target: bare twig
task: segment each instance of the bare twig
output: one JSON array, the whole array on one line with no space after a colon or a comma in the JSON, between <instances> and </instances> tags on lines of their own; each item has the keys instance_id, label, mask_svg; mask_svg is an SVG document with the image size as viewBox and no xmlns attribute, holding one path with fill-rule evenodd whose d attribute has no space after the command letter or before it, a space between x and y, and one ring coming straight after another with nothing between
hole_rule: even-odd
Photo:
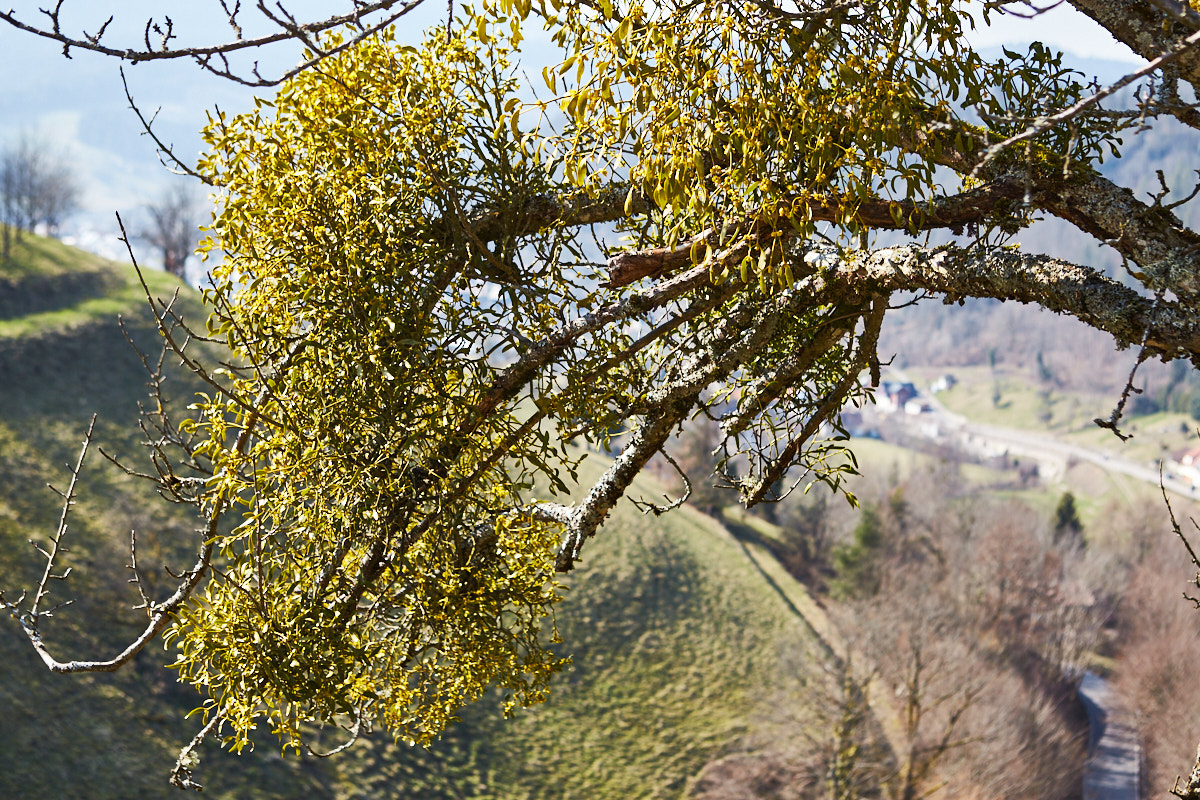
<instances>
[{"instance_id":1,"label":"bare twig","mask_svg":"<svg viewBox=\"0 0 1200 800\"><path fill-rule=\"evenodd\" d=\"M59 0L53 10L40 10L48 21L47 27L20 21L11 9L0 13L0 19L19 30L60 43L66 56L70 57L71 47L134 63L159 60L192 59L202 68L216 75L244 85L257 87L274 86L314 65L324 58L354 45L402 17L420 5L423 0L377 0L373 2L356 2L351 12L301 24L294 17L265 12L261 3L258 9L281 28L278 32L246 40L237 19L240 3L231 12L226 2L220 3L235 34L235 40L226 43L191 47L171 47L171 41L176 38L173 21L164 15L162 24L156 23L153 18L146 20L140 48L111 46L100 43L111 19L94 34L83 32L81 36L71 36L62 31L61 16L64 0ZM257 61L248 78L238 74L229 67L228 55L287 41L311 42L314 35L345 26L358 26L358 32L339 47L321 51L276 78L265 78L258 72ZM381 12L384 16L372 24L364 25L365 20ZM158 34L158 43L152 42L151 33Z\"/></svg>"},{"instance_id":2,"label":"bare twig","mask_svg":"<svg viewBox=\"0 0 1200 800\"><path fill-rule=\"evenodd\" d=\"M1200 43L1200 31L1196 31L1171 47L1169 51L1152 60L1144 67L1129 74L1069 107L1051 115L1039 117L1024 130L996 144L989 146L971 174L971 178L977 178L985 166L1004 150L1014 144L1032 139L1045 131L1063 124L1075 118L1091 107L1125 87L1147 76L1155 73L1175 60L1181 55Z\"/></svg>"},{"instance_id":3,"label":"bare twig","mask_svg":"<svg viewBox=\"0 0 1200 800\"><path fill-rule=\"evenodd\" d=\"M1118 403L1107 420L1097 418L1093 420L1097 426L1111 430L1122 442L1132 438L1132 434L1123 434L1118 426L1130 395L1134 393L1139 394L1143 391L1133 385L1137 370L1148 357L1147 343L1154 320L1154 316L1162 299L1164 293L1160 290L1156 294L1147 318L1146 328L1142 338L1138 355L1127 379Z\"/></svg>"},{"instance_id":4,"label":"bare twig","mask_svg":"<svg viewBox=\"0 0 1200 800\"><path fill-rule=\"evenodd\" d=\"M169 778L169 783L177 788L201 791L203 787L192 778L192 771L199 765L199 757L196 750L213 730L224 719L224 709L216 712L186 746L181 751Z\"/></svg>"},{"instance_id":5,"label":"bare twig","mask_svg":"<svg viewBox=\"0 0 1200 800\"><path fill-rule=\"evenodd\" d=\"M201 181L207 185L213 185L212 179L201 174L178 158L174 153L173 146L163 142L152 127L157 115L157 111L148 120L133 98L122 66L119 70L125 95L130 108L136 115L143 129L143 133L149 136L154 143L161 163L166 167L177 174L185 174Z\"/></svg>"},{"instance_id":6,"label":"bare twig","mask_svg":"<svg viewBox=\"0 0 1200 800\"><path fill-rule=\"evenodd\" d=\"M128 582L135 585L138 591L142 601L141 605L135 607L135 610L140 609L145 609L149 615L153 604L148 595L137 563L137 543L136 530L131 529L130 534L130 562L128 567L133 575Z\"/></svg>"},{"instance_id":7,"label":"bare twig","mask_svg":"<svg viewBox=\"0 0 1200 800\"><path fill-rule=\"evenodd\" d=\"M353 727L349 730L350 736L347 741L328 751L324 752L316 751L310 746L305 746L308 753L313 756L319 758L327 758L343 752L356 743L359 739L362 733L362 728L363 724L361 714L355 714Z\"/></svg>"},{"instance_id":8,"label":"bare twig","mask_svg":"<svg viewBox=\"0 0 1200 800\"><path fill-rule=\"evenodd\" d=\"M94 414L86 432L76 464L71 470L71 477L66 494L59 493L64 499L58 526L51 539L49 551L41 550L46 558L46 565L36 589L32 605L22 624L31 626L36 632L39 619L47 613L41 610L42 604L50 591L50 580L64 580L69 576L70 568L57 575L53 572L58 566L60 554L67 552L64 541L68 528L71 509L75 502L79 478L88 451L92 442L96 418Z\"/></svg>"}]
</instances>

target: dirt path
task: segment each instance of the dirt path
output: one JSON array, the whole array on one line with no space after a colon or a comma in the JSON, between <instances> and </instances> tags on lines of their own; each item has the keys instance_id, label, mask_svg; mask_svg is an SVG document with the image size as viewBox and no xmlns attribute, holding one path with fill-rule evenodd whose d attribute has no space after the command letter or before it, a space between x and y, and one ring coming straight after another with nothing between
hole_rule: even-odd
<instances>
[{"instance_id":1,"label":"dirt path","mask_svg":"<svg viewBox=\"0 0 1200 800\"><path fill-rule=\"evenodd\" d=\"M825 612L804 586L761 544L739 536L721 520L714 518L739 545L747 558L800 622L814 635L826 653L843 664L851 654L847 644ZM876 676L868 687L868 705L889 747L898 758L907 746L900 711L892 701L893 695Z\"/></svg>"},{"instance_id":2,"label":"dirt path","mask_svg":"<svg viewBox=\"0 0 1200 800\"><path fill-rule=\"evenodd\" d=\"M1134 716L1121 702L1106 680L1089 671L1084 675L1079 688L1079 695L1087 711L1090 727L1089 756L1085 766L1083 786L1083 800L1138 800L1141 751Z\"/></svg>"}]
</instances>

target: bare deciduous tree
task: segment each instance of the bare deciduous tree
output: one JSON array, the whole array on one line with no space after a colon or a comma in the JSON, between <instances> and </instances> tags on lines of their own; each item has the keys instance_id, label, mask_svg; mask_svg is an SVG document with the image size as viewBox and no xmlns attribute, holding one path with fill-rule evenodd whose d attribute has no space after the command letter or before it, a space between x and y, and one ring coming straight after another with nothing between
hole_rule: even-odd
<instances>
[{"instance_id":1,"label":"bare deciduous tree","mask_svg":"<svg viewBox=\"0 0 1200 800\"><path fill-rule=\"evenodd\" d=\"M22 232L31 232L39 225L44 225L50 235L56 234L61 224L78 206L79 186L66 160L37 142L31 134L25 133L15 143L0 153L0 225L3 229L3 257L7 258L13 237L19 237Z\"/></svg>"},{"instance_id":2,"label":"bare deciduous tree","mask_svg":"<svg viewBox=\"0 0 1200 800\"><path fill-rule=\"evenodd\" d=\"M186 277L186 263L196 247L201 206L190 186L180 183L176 183L160 194L156 201L146 206L149 222L139 237L150 244L161 256L164 270L181 278Z\"/></svg>"},{"instance_id":3,"label":"bare deciduous tree","mask_svg":"<svg viewBox=\"0 0 1200 800\"><path fill-rule=\"evenodd\" d=\"M896 720L890 739L896 762L880 780L896 800L921 796L935 786L945 786L949 796L1012 798L1069 796L1083 761L1082 733L1068 712L1068 701L1083 657L1093 649L1105 611L1080 584L1085 552L1054 542L1044 518L1018 502L957 504L944 471L917 472L898 486L863 490L862 501L876 505L881 544L870 564L877 593L834 606L834 616L856 652L876 665L881 686L873 695L893 704Z\"/></svg>"}]
</instances>

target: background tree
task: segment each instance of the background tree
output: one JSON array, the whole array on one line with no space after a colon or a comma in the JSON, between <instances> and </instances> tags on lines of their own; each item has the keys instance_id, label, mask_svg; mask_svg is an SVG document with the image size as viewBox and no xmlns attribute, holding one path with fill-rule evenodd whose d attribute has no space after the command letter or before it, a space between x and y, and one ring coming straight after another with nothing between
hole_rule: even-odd
<instances>
[{"instance_id":1,"label":"background tree","mask_svg":"<svg viewBox=\"0 0 1200 800\"><path fill-rule=\"evenodd\" d=\"M1056 538L1070 537L1074 541L1080 541L1084 526L1079 518L1074 496L1071 492L1065 492L1061 497L1055 509L1053 527Z\"/></svg>"},{"instance_id":2,"label":"background tree","mask_svg":"<svg viewBox=\"0 0 1200 800\"><path fill-rule=\"evenodd\" d=\"M191 187L180 183L175 183L168 189L164 190L154 202L145 207L149 220L140 237L154 248L161 256L164 270L181 278L186 278L186 262L194 251L199 240L199 227L202 216L202 207Z\"/></svg>"},{"instance_id":3,"label":"background tree","mask_svg":"<svg viewBox=\"0 0 1200 800\"><path fill-rule=\"evenodd\" d=\"M879 675L874 695L894 698L898 721L890 742L895 761L875 778L891 798L919 797L939 786L950 796L1025 797L1068 797L1076 793L1085 747L1078 718L1071 711L1074 687L1108 613L1096 596L1122 582L1097 558L1055 538L1051 527L1036 511L1019 502L991 500L961 493L964 483L945 466L918 470L889 486L862 487L863 504L881 509L873 523L880 542L863 580L877 588L874 598L863 593L829 604L839 629L853 650L875 660ZM858 540L858 530L846 530L847 539Z\"/></svg>"},{"instance_id":4,"label":"background tree","mask_svg":"<svg viewBox=\"0 0 1200 800\"><path fill-rule=\"evenodd\" d=\"M204 728L181 759L174 779L187 786L190 749L218 726L234 749L265 719L289 747L301 748L308 722L343 724L354 736L376 724L409 741L429 742L463 705L498 685L510 704L538 702L560 662L552 645L553 573L569 571L636 474L697 413L718 422L743 501L752 506L818 480L837 490L854 467L836 434L839 411L879 381L878 331L897 292L1034 302L1105 332L1144 358L1200 360L1200 237L1174 215L1176 185L1143 200L1097 171L1128 137L1166 117L1200 128L1190 91L1200 80L1200 14L1170 1L1074 0L1151 63L1114 86L1098 89L1043 46L986 61L964 39L971 17L957 0L830 3L616 2L559 5L503 0L466 10L416 47L396 45L389 23L411 6L378 2L309 26L275 20L310 53L270 102L236 118L217 113L205 133L209 151L194 169L218 194L209 247L222 250L206 334L228 341L235 357L217 370L192 361L169 306L159 306L167 345L214 388L178 426L156 409L152 479L169 500L194 505L203 522L196 563L170 595L146 603L147 627L126 651L107 661L57 661L39 634L66 524L47 551L46 577L23 601L5 601L50 669L66 672L115 669L166 630L181 678L207 693ZM138 61L186 57L233 78L226 58L268 38L177 49L168 20L159 43L132 48L103 44L104 30L74 38L64 32L58 4L43 29L2 13L0 19L66 45ZM1119 280L1091 267L1006 246L1041 214L1057 216L1118 251L1126 267ZM572 493L579 440L605 439L613 429L630 431L617 457L595 485ZM529 25L545 27L562 60L528 87L514 55ZM1153 81L1122 105L1115 90L1149 77ZM1118 432L1129 387L1104 425ZM936 231L964 234L948 245L929 244ZM876 246L883 231L908 243ZM599 240L614 230L625 238L615 247Z\"/></svg>"},{"instance_id":5,"label":"background tree","mask_svg":"<svg viewBox=\"0 0 1200 800\"><path fill-rule=\"evenodd\" d=\"M1122 646L1121 666L1115 679L1123 695L1138 712L1146 764L1147 794L1163 796L1176 791L1195 798L1197 787L1196 780L1180 780L1190 760L1196 756L1194 742L1200 738L1200 720L1190 710L1200 699L1200 688L1194 678L1194 665L1200 654L1196 606L1181 599L1178 587L1187 587L1188 596L1194 596L1195 567L1178 558L1177 543L1158 535L1160 531L1148 530L1141 518L1123 519L1125 529L1131 533L1131 554L1123 577L1128 588L1118 609Z\"/></svg>"},{"instance_id":6,"label":"background tree","mask_svg":"<svg viewBox=\"0 0 1200 800\"><path fill-rule=\"evenodd\" d=\"M832 549L832 565L836 575L830 582L831 593L838 598L875 596L879 589L877 581L878 569L877 559L882 555L883 534L878 512L869 504L862 508L861 518L851 534L851 541Z\"/></svg>"},{"instance_id":7,"label":"background tree","mask_svg":"<svg viewBox=\"0 0 1200 800\"><path fill-rule=\"evenodd\" d=\"M12 238L19 237L22 232L31 232L39 225L44 225L49 235L55 235L61 224L77 207L79 191L77 183L66 161L35 140L31 134L23 134L11 145L0 152L0 225L3 229L2 249L3 257L7 260Z\"/></svg>"}]
</instances>

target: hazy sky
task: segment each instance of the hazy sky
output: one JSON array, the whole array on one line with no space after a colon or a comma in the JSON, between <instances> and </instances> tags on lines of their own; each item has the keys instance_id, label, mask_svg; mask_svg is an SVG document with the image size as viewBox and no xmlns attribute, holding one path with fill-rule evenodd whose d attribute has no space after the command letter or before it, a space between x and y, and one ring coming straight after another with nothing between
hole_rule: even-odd
<instances>
[{"instance_id":1,"label":"hazy sky","mask_svg":"<svg viewBox=\"0 0 1200 800\"><path fill-rule=\"evenodd\" d=\"M990 27L982 27L970 38L978 48L1006 44L1026 44L1038 40L1078 57L1128 62L1132 64L1145 64L1144 60L1138 57L1124 45L1116 41L1109 32L1064 2L1032 19L1027 19L1013 15L992 15ZM1039 0L1037 6L1052 6L1051 0Z\"/></svg>"},{"instance_id":2,"label":"hazy sky","mask_svg":"<svg viewBox=\"0 0 1200 800\"><path fill-rule=\"evenodd\" d=\"M151 142L144 136L125 99L115 60L73 51L71 60L63 57L60 46L0 24L0 146L25 133L48 143L72 161L84 185L83 211L73 223L80 245L117 258L121 253L114 237L114 210L130 220L136 219L147 201L176 179L159 165ZM136 102L148 113L158 109L157 127L183 158L192 160L201 148L198 133L213 106L236 112L250 105L250 91L207 75L188 62L156 62L125 67ZM113 8L118 15L105 39L114 43L139 39L144 20L152 14L173 16L184 43L222 41L233 37L216 0L110 0L66 0L64 29L95 31L106 16L96 9ZM971 37L976 46L1021 45L1037 39L1080 57L1137 63L1138 59L1100 27L1064 4L1031 21L1010 16L994 17L990 28L980 28ZM401 23L417 39L424 28L445 14L444 2L432 0ZM286 4L299 18L316 18L348 4L322 0L295 0ZM285 46L256 54L267 73L296 62L298 50ZM10 0L18 18L33 21L46 0ZM247 15L245 36L254 36L253 19Z\"/></svg>"}]
</instances>

